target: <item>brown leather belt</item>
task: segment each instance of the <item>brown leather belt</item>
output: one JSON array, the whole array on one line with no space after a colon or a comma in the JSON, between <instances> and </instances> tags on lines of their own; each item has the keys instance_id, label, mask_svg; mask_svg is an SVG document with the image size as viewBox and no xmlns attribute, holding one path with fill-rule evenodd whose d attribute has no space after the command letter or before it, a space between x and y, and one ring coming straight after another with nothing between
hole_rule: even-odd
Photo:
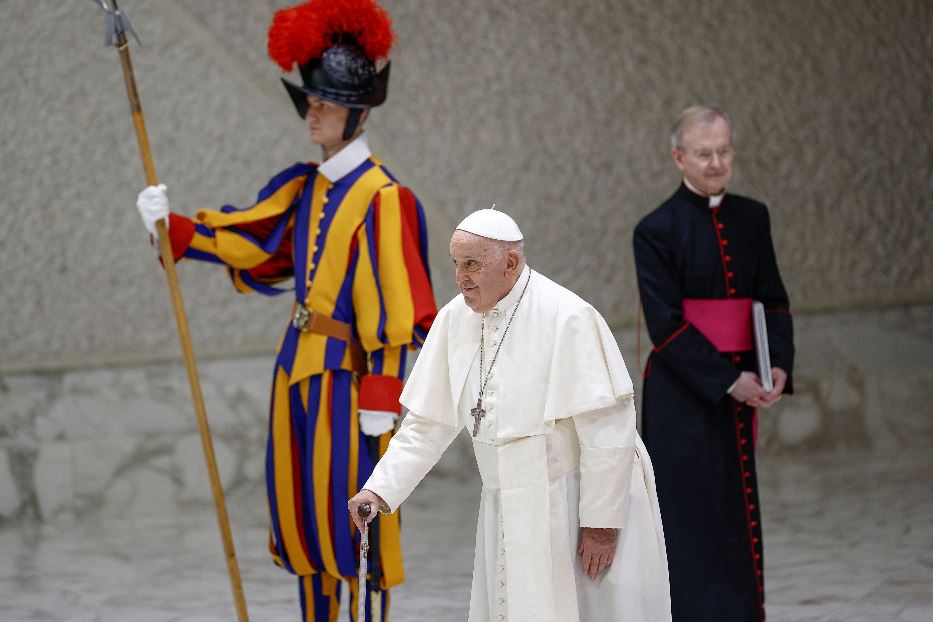
<instances>
[{"instance_id":1,"label":"brown leather belt","mask_svg":"<svg viewBox=\"0 0 933 622\"><path fill-rule=\"evenodd\" d=\"M365 373L366 369L366 356L360 344L353 337L353 332L350 324L315 312L302 305L296 301L293 306L292 319L292 325L299 331L320 334L347 342L354 371Z\"/></svg>"}]
</instances>

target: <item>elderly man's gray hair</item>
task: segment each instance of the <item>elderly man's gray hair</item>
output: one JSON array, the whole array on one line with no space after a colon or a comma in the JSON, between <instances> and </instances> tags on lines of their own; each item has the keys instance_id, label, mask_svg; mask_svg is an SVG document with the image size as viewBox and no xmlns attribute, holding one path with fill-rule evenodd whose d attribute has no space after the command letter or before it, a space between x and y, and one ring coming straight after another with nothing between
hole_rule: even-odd
<instances>
[{"instance_id":1,"label":"elderly man's gray hair","mask_svg":"<svg viewBox=\"0 0 933 622\"><path fill-rule=\"evenodd\" d=\"M730 131L730 137L734 140L735 136L735 132L732 121L728 114L716 107L710 106L699 105L688 107L679 114L672 127L671 132L671 144L673 149L680 149L683 147L682 143L683 135L687 127L699 122L706 124L711 123L718 118L722 118L726 123Z\"/></svg>"}]
</instances>

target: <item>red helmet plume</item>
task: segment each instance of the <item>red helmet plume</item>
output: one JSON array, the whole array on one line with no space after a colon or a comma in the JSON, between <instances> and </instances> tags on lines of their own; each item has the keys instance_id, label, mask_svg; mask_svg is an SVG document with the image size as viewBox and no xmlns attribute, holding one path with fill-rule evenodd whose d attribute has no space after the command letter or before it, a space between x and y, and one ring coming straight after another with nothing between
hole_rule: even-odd
<instances>
[{"instance_id":1,"label":"red helmet plume","mask_svg":"<svg viewBox=\"0 0 933 622\"><path fill-rule=\"evenodd\" d=\"M278 11L275 15L269 30L268 51L270 58L286 71L291 71L295 64L301 66L322 55L325 50L341 42L355 42L370 61L386 58L395 40L391 19L386 11L373 0L310 0L302 4Z\"/></svg>"}]
</instances>

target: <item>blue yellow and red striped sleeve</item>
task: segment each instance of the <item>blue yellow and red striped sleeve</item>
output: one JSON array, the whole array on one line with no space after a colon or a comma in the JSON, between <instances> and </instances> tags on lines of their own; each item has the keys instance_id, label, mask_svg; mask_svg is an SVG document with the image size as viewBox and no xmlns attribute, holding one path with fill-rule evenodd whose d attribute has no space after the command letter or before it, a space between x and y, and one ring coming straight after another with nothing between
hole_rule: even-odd
<instances>
[{"instance_id":1,"label":"blue yellow and red striped sleeve","mask_svg":"<svg viewBox=\"0 0 933 622\"><path fill-rule=\"evenodd\" d=\"M292 244L291 229L293 225L294 213L308 175L313 169L312 165L298 164L277 175L260 191L256 203L242 210L226 205L220 210L200 210L193 220L177 214L171 214L169 232L176 261L184 258L226 265L230 277L238 291L275 295L288 290L276 288L274 284L293 277Z\"/></svg>"},{"instance_id":2,"label":"blue yellow and red striped sleeve","mask_svg":"<svg viewBox=\"0 0 933 622\"><path fill-rule=\"evenodd\" d=\"M410 190L397 184L391 184L382 188L375 197L364 221L357 234L359 254L353 281L353 295L357 331L364 349L370 353L370 375L364 377L360 386L360 408L400 412L399 400L405 369L407 348L421 346L437 312L427 260L427 232L423 208Z\"/></svg>"}]
</instances>

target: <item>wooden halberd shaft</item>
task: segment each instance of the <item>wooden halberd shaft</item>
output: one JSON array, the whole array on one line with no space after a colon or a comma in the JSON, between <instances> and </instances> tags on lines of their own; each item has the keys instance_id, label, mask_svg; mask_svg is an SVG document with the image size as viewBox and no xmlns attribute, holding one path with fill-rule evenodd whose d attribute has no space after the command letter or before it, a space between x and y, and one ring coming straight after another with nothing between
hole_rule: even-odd
<instances>
[{"instance_id":1,"label":"wooden halberd shaft","mask_svg":"<svg viewBox=\"0 0 933 622\"><path fill-rule=\"evenodd\" d=\"M159 246L188 376L189 384L208 471L232 589L239 622L248 622L248 614L223 492L205 408L188 324L166 222L162 220L156 223ZM125 32L119 30L116 34L116 44L121 60L126 87L143 166L148 186L158 184Z\"/></svg>"}]
</instances>

